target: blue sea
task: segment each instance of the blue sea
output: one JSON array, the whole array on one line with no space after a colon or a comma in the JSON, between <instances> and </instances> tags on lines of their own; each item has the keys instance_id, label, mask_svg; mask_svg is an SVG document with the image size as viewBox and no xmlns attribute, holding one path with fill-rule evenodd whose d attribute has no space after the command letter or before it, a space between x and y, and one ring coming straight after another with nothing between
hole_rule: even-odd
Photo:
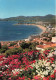
<instances>
[{"instance_id":1,"label":"blue sea","mask_svg":"<svg viewBox=\"0 0 56 80\"><path fill-rule=\"evenodd\" d=\"M35 26L31 25L12 25L18 23L15 21L0 21L0 41L10 41L21 40L27 38L32 35L40 34L42 31L41 29Z\"/></svg>"}]
</instances>

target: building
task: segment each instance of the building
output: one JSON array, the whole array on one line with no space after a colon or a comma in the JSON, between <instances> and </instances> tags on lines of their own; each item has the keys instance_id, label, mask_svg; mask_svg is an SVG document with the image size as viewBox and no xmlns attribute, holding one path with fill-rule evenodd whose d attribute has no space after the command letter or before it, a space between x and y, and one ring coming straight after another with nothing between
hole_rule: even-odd
<instances>
[{"instance_id":1,"label":"building","mask_svg":"<svg viewBox=\"0 0 56 80\"><path fill-rule=\"evenodd\" d=\"M36 47L37 51L38 50L44 51L45 49L52 48L56 47L56 43L50 43L50 44L38 45Z\"/></svg>"},{"instance_id":2,"label":"building","mask_svg":"<svg viewBox=\"0 0 56 80\"><path fill-rule=\"evenodd\" d=\"M52 42L55 43L56 43L56 37L52 37Z\"/></svg>"}]
</instances>

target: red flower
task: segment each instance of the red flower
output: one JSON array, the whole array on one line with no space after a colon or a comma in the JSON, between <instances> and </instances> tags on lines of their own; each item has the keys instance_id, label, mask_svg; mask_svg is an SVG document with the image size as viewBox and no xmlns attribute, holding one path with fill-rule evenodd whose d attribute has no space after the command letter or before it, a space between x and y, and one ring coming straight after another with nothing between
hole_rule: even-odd
<instances>
[{"instance_id":1,"label":"red flower","mask_svg":"<svg viewBox=\"0 0 56 80\"><path fill-rule=\"evenodd\" d=\"M54 61L54 58L52 57L51 56L50 60Z\"/></svg>"},{"instance_id":2,"label":"red flower","mask_svg":"<svg viewBox=\"0 0 56 80\"><path fill-rule=\"evenodd\" d=\"M32 69L34 68L31 66L27 66Z\"/></svg>"},{"instance_id":3,"label":"red flower","mask_svg":"<svg viewBox=\"0 0 56 80\"><path fill-rule=\"evenodd\" d=\"M34 59L33 63L37 62L35 61Z\"/></svg>"},{"instance_id":4,"label":"red flower","mask_svg":"<svg viewBox=\"0 0 56 80\"><path fill-rule=\"evenodd\" d=\"M49 80L50 78L50 76L46 77L44 77L43 80Z\"/></svg>"},{"instance_id":5,"label":"red flower","mask_svg":"<svg viewBox=\"0 0 56 80\"><path fill-rule=\"evenodd\" d=\"M23 77L19 77L19 80L25 80L25 79L24 75Z\"/></svg>"},{"instance_id":6,"label":"red flower","mask_svg":"<svg viewBox=\"0 0 56 80\"><path fill-rule=\"evenodd\" d=\"M55 75L53 74L52 73L51 78L55 78Z\"/></svg>"},{"instance_id":7,"label":"red flower","mask_svg":"<svg viewBox=\"0 0 56 80\"><path fill-rule=\"evenodd\" d=\"M53 63L52 60L51 63Z\"/></svg>"},{"instance_id":8,"label":"red flower","mask_svg":"<svg viewBox=\"0 0 56 80\"><path fill-rule=\"evenodd\" d=\"M40 80L42 78L39 76L35 76L34 79L36 80Z\"/></svg>"}]
</instances>

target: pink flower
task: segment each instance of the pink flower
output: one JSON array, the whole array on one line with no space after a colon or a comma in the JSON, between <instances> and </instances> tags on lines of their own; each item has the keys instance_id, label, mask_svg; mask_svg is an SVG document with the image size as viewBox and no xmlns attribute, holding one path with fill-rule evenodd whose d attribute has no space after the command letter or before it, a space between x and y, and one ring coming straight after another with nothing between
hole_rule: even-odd
<instances>
[{"instance_id":1,"label":"pink flower","mask_svg":"<svg viewBox=\"0 0 56 80\"><path fill-rule=\"evenodd\" d=\"M15 62L18 62L18 59L14 59Z\"/></svg>"},{"instance_id":2,"label":"pink flower","mask_svg":"<svg viewBox=\"0 0 56 80\"><path fill-rule=\"evenodd\" d=\"M11 77L8 79L11 80Z\"/></svg>"},{"instance_id":3,"label":"pink flower","mask_svg":"<svg viewBox=\"0 0 56 80\"><path fill-rule=\"evenodd\" d=\"M4 75L1 74L0 76L2 77Z\"/></svg>"}]
</instances>

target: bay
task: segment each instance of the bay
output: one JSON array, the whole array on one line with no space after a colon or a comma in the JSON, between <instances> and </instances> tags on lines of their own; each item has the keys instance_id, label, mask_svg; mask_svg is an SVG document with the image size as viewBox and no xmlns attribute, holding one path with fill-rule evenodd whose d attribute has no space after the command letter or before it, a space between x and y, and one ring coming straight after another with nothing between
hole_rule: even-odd
<instances>
[{"instance_id":1,"label":"bay","mask_svg":"<svg viewBox=\"0 0 56 80\"><path fill-rule=\"evenodd\" d=\"M33 25L14 25L12 24L17 24L17 22L15 21L0 21L0 41L10 41L21 40L27 38L32 35L40 34L42 31L41 29Z\"/></svg>"}]
</instances>

